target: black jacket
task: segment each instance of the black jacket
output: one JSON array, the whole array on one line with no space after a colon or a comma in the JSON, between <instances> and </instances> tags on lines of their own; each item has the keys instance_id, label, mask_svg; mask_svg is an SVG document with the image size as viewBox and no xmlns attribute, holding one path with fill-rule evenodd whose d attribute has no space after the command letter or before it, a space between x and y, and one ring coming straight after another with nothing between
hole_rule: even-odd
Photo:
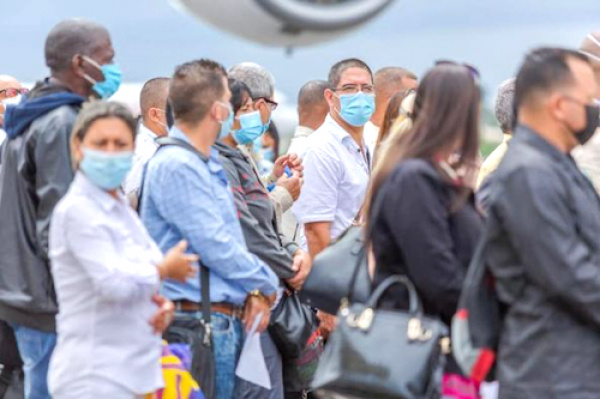
<instances>
[{"instance_id":1,"label":"black jacket","mask_svg":"<svg viewBox=\"0 0 600 399\"><path fill-rule=\"evenodd\" d=\"M387 277L397 274L406 275L414 284L422 301L425 313L439 317L449 325L456 310L466 272L482 230L482 220L475 208L472 196L459 210L451 212L457 189L442 179L432 164L422 159L412 159L400 163L383 184L380 194L384 196L381 210L378 215L374 215L372 237L373 249L377 264L374 280L375 287ZM406 309L407 299L401 291L392 292L384 298L384 304Z\"/></svg>"},{"instance_id":2,"label":"black jacket","mask_svg":"<svg viewBox=\"0 0 600 399\"><path fill-rule=\"evenodd\" d=\"M264 186L252 164L252 160L245 156L239 149L230 147L219 142L214 145L218 149L233 195L238 215L248 250L257 256L264 262L282 279L288 279L296 275L292 268L292 255L299 248L295 243L287 241L279 231L274 207Z\"/></svg>"},{"instance_id":3,"label":"black jacket","mask_svg":"<svg viewBox=\"0 0 600 399\"><path fill-rule=\"evenodd\" d=\"M496 289L499 299L508 308L501 331L498 355L497 374L500 384L499 398L505 399L564 398L591 399L600 397L600 201L591 183L579 170L571 156L562 153L529 128L520 125L499 168L491 179L488 206L490 233L485 247L486 261L496 279Z\"/></svg>"},{"instance_id":4,"label":"black jacket","mask_svg":"<svg viewBox=\"0 0 600 399\"><path fill-rule=\"evenodd\" d=\"M48 236L51 214L55 206L68 189L73 177L70 153L70 135L81 103L84 99L67 92L66 88L43 82L37 85L28 96L29 100L38 100L34 111L18 109L14 119L5 121L14 128L10 133L2 148L2 166L0 170L0 276L0 319L49 332L54 331L57 306L48 257ZM42 98L51 98L52 106L44 106ZM25 121L33 112L37 112L37 118ZM68 97L66 101L60 102L61 97Z\"/></svg>"}]
</instances>

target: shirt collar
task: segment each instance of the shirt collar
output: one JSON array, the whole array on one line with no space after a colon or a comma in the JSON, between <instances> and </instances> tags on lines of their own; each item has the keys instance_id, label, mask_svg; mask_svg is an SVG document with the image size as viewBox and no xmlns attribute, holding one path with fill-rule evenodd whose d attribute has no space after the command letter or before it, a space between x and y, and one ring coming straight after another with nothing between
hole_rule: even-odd
<instances>
[{"instance_id":1,"label":"shirt collar","mask_svg":"<svg viewBox=\"0 0 600 399\"><path fill-rule=\"evenodd\" d=\"M294 134L294 138L303 137L307 137L311 135L314 131L314 129L304 126L298 125L300 126L297 126Z\"/></svg>"},{"instance_id":2,"label":"shirt collar","mask_svg":"<svg viewBox=\"0 0 600 399\"><path fill-rule=\"evenodd\" d=\"M147 136L153 140L157 139L158 137L156 134L142 123L141 123L138 128L138 134L142 134Z\"/></svg>"},{"instance_id":3,"label":"shirt collar","mask_svg":"<svg viewBox=\"0 0 600 399\"><path fill-rule=\"evenodd\" d=\"M566 154L562 153L558 148L551 144L545 139L537 132L529 127L525 125L518 125L516 129L516 138L529 144L544 153L558 160L565 160L570 157Z\"/></svg>"},{"instance_id":4,"label":"shirt collar","mask_svg":"<svg viewBox=\"0 0 600 399\"><path fill-rule=\"evenodd\" d=\"M202 159L207 165L211 173L218 175L222 180L224 179L226 185L227 182L223 168L220 159L219 151L218 151L213 144L210 149L210 153L208 161L204 156ZM179 129L174 125L169 132L169 137L179 139L184 141L193 146L193 144L186 134Z\"/></svg>"},{"instance_id":5,"label":"shirt collar","mask_svg":"<svg viewBox=\"0 0 600 399\"><path fill-rule=\"evenodd\" d=\"M114 209L119 203L126 204L126 199L121 192L117 189L117 200L106 191L100 188L94 184L87 178L83 172L78 171L75 176L73 184L80 191L100 205L105 212L108 212Z\"/></svg>"},{"instance_id":6,"label":"shirt collar","mask_svg":"<svg viewBox=\"0 0 600 399\"><path fill-rule=\"evenodd\" d=\"M349 133L329 114L328 114L326 118L325 123L326 124L331 128L330 131L333 136L340 142L341 142L348 137L352 138L351 137Z\"/></svg>"}]
</instances>

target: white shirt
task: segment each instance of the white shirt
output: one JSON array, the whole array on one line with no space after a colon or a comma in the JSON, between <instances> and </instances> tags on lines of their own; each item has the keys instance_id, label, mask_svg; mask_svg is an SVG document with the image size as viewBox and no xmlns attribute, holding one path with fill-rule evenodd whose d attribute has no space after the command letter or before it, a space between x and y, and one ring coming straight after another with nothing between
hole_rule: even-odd
<instances>
[{"instance_id":1,"label":"white shirt","mask_svg":"<svg viewBox=\"0 0 600 399\"><path fill-rule=\"evenodd\" d=\"M315 130L304 126L297 126L288 150L287 154L296 154L302 158L306 152L308 143L308 138Z\"/></svg>"},{"instance_id":2,"label":"white shirt","mask_svg":"<svg viewBox=\"0 0 600 399\"><path fill-rule=\"evenodd\" d=\"M289 148L287 154L295 154L302 158L304 157L308 146L308 138L315 130L304 126L297 126ZM302 235L302 231L293 213L292 209L288 209L282 216L281 221L281 231L287 239L294 241Z\"/></svg>"},{"instance_id":3,"label":"white shirt","mask_svg":"<svg viewBox=\"0 0 600 399\"><path fill-rule=\"evenodd\" d=\"M136 394L151 393L163 385L160 365L161 337L153 332L149 322L158 307L150 300L159 287L159 278L156 266L162 259L162 254L124 197L120 196L118 200L96 186L79 171L68 192L55 208L52 219L49 240L51 267L60 309L57 318L57 344L51 359L49 373L49 384L53 392L68 390L69 386L87 378L104 378L123 386Z\"/></svg>"},{"instance_id":4,"label":"white shirt","mask_svg":"<svg viewBox=\"0 0 600 399\"><path fill-rule=\"evenodd\" d=\"M380 128L375 125L370 121L365 124L363 134L365 143L369 149L371 154L374 154L376 144L379 134Z\"/></svg>"},{"instance_id":5,"label":"white shirt","mask_svg":"<svg viewBox=\"0 0 600 399\"><path fill-rule=\"evenodd\" d=\"M370 155L361 152L358 144L329 114L323 125L308 138L308 149L304 158L304 184L299 198L293 208L293 213L299 223L303 224L315 222L332 222L331 229L331 239L336 240L347 228L351 226L362 206L370 179L370 166L369 161ZM306 237L303 234L298 243L307 250Z\"/></svg>"},{"instance_id":6,"label":"white shirt","mask_svg":"<svg viewBox=\"0 0 600 399\"><path fill-rule=\"evenodd\" d=\"M0 128L0 146L3 143L7 136L4 130Z\"/></svg>"},{"instance_id":7,"label":"white shirt","mask_svg":"<svg viewBox=\"0 0 600 399\"><path fill-rule=\"evenodd\" d=\"M133 194L137 194L141 186L143 171L146 164L152 157L159 147L156 141L158 136L153 132L142 124L140 124L138 130L136 141L132 168L123 185L124 192L129 197Z\"/></svg>"}]
</instances>

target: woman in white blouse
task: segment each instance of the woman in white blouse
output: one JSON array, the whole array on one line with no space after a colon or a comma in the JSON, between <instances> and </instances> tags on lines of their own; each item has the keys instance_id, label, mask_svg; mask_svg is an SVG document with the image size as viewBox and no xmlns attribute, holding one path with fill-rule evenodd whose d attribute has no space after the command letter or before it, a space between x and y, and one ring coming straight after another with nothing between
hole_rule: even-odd
<instances>
[{"instance_id":1,"label":"woman in white blouse","mask_svg":"<svg viewBox=\"0 0 600 399\"><path fill-rule=\"evenodd\" d=\"M53 277L60 309L57 318L58 341L51 360L48 381L53 399L90 398L133 399L155 391L163 385L160 363L161 347L160 333L166 328L173 316L173 304L157 294L160 278L170 278L182 281L196 273L192 264L198 257L185 254L186 245L183 241L164 257L118 188L131 167L136 122L125 107L117 103L96 102L85 105L78 118L72 136L72 157L77 171L71 187L54 211L50 233L50 254Z\"/></svg>"}]
</instances>

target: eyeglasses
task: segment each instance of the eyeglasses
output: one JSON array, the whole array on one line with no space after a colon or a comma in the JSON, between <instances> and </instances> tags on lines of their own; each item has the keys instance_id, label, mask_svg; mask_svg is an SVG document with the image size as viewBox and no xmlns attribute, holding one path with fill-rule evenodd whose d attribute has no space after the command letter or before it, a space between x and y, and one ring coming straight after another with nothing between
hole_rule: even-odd
<instances>
[{"instance_id":1,"label":"eyeglasses","mask_svg":"<svg viewBox=\"0 0 600 399\"><path fill-rule=\"evenodd\" d=\"M6 89L0 90L0 95L3 95L9 98L11 97L15 97L20 94L24 95L25 94L29 93L29 89L23 88L19 89L15 88L8 88Z\"/></svg>"},{"instance_id":2,"label":"eyeglasses","mask_svg":"<svg viewBox=\"0 0 600 399\"><path fill-rule=\"evenodd\" d=\"M253 100L253 101L264 100L265 102L269 107L271 111L273 111L277 109L278 105L278 103L265 97L259 97Z\"/></svg>"},{"instance_id":3,"label":"eyeglasses","mask_svg":"<svg viewBox=\"0 0 600 399\"><path fill-rule=\"evenodd\" d=\"M475 79L476 83L479 83L481 77L480 73L477 68L467 63L460 63L450 60L439 60L435 62L435 66L444 65L456 65L466 67L469 72L474 79Z\"/></svg>"},{"instance_id":4,"label":"eyeglasses","mask_svg":"<svg viewBox=\"0 0 600 399\"><path fill-rule=\"evenodd\" d=\"M351 84L347 84L335 89L334 90L334 91L343 93L344 94L355 94L359 92L363 92L363 93L371 95L375 93L375 89L373 85L369 84L361 85Z\"/></svg>"}]
</instances>

